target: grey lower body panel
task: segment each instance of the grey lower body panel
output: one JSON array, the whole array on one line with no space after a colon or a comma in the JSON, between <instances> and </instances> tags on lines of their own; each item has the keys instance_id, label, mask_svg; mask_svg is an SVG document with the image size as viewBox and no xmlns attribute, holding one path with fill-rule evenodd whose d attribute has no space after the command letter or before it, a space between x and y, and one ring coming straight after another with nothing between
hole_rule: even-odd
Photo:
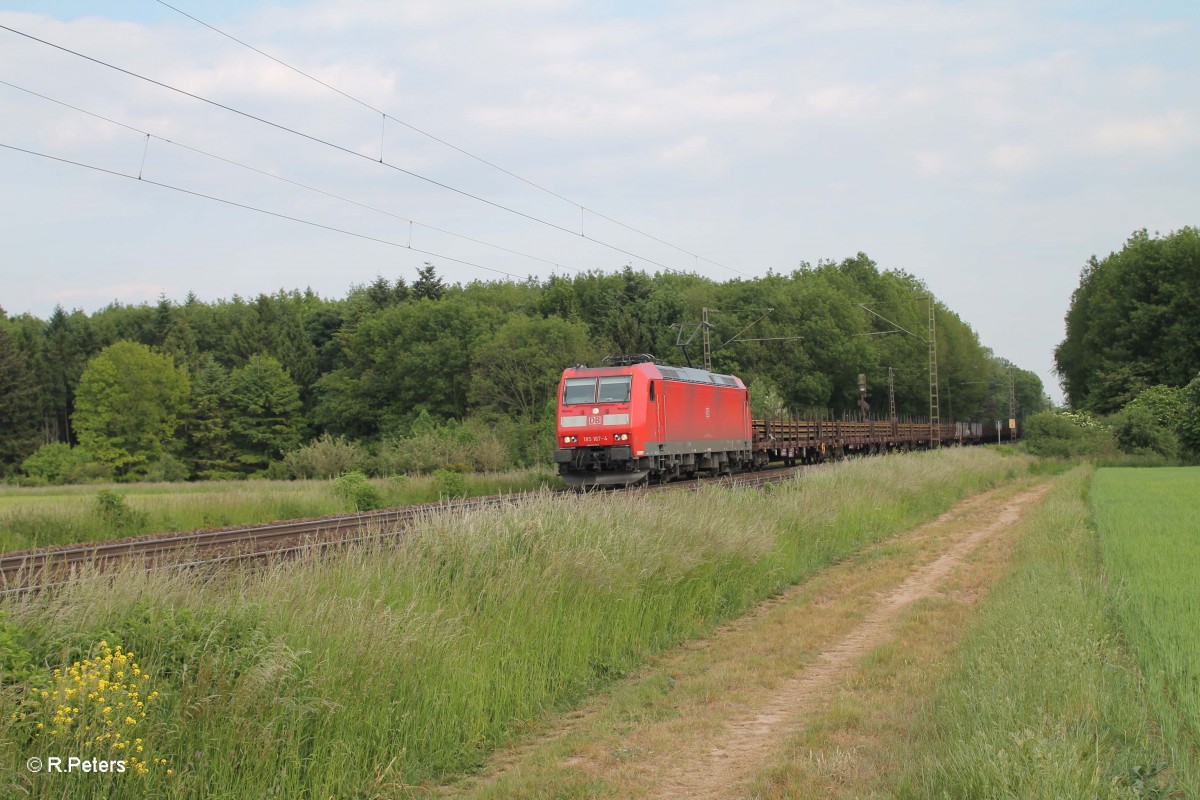
<instances>
[{"instance_id":1,"label":"grey lower body panel","mask_svg":"<svg viewBox=\"0 0 1200 800\"><path fill-rule=\"evenodd\" d=\"M629 486L640 482L646 479L650 472L649 468L644 470L620 471L581 472L562 472L561 476L564 482L572 488L584 488L596 486Z\"/></svg>"},{"instance_id":2,"label":"grey lower body panel","mask_svg":"<svg viewBox=\"0 0 1200 800\"><path fill-rule=\"evenodd\" d=\"M559 466L560 475L567 484L573 487L629 485L644 480L650 471L640 465L640 459L635 458L630 447L626 445L610 446L563 448L556 450L554 460Z\"/></svg>"},{"instance_id":3,"label":"grey lower body panel","mask_svg":"<svg viewBox=\"0 0 1200 800\"><path fill-rule=\"evenodd\" d=\"M666 442L647 442L644 446L644 452L645 456L664 455L677 455L689 453L724 452L750 451L751 447L751 439L735 439L733 440L701 440Z\"/></svg>"}]
</instances>

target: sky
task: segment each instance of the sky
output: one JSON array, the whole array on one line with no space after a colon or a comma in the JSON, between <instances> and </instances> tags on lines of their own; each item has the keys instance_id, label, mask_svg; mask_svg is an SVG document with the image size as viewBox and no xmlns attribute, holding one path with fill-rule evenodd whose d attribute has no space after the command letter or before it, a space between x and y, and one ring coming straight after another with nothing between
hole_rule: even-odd
<instances>
[{"instance_id":1,"label":"sky","mask_svg":"<svg viewBox=\"0 0 1200 800\"><path fill-rule=\"evenodd\" d=\"M195 294L204 301L305 287L332 298L378 277L413 279L426 260L451 282L621 269L692 271L722 281L866 253L881 266L914 274L977 331L984 346L1041 376L1052 399L1062 401L1052 359L1072 290L1087 259L1117 250L1139 228L1165 233L1200 220L1200 2L659 2L540 0L325 0L272 3L172 0L170 4L352 96L343 96L153 0L36 2L0 0L0 26L0 46L0 304L10 314L48 315L56 305L93 311L113 301L136 303ZM99 167L105 173L10 148Z\"/></svg>"}]
</instances>

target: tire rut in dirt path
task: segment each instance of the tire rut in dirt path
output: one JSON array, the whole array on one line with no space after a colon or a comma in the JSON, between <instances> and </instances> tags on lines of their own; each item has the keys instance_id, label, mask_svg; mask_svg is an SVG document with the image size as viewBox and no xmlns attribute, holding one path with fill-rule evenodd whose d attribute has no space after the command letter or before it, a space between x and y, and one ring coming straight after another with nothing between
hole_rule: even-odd
<instances>
[{"instance_id":1,"label":"tire rut in dirt path","mask_svg":"<svg viewBox=\"0 0 1200 800\"><path fill-rule=\"evenodd\" d=\"M1041 497L1049 486L1042 485L1003 501L991 522L974 526L958 537L933 560L913 570L901 584L881 598L857 626L796 675L783 683L766 703L731 720L703 753L673 753L669 766L662 764L652 796L664 800L723 800L740 796L753 778L768 762L782 740L802 728L804 712L835 689L858 660L893 637L902 613L915 601L936 594L938 583L948 576L972 551L990 537L1018 521L1027 507Z\"/></svg>"}]
</instances>

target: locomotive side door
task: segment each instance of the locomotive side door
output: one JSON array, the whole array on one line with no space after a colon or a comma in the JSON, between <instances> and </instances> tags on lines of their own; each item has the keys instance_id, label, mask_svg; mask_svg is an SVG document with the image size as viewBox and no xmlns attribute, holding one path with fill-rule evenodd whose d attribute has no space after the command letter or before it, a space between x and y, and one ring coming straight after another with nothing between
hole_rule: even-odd
<instances>
[{"instance_id":1,"label":"locomotive side door","mask_svg":"<svg viewBox=\"0 0 1200 800\"><path fill-rule=\"evenodd\" d=\"M653 411L655 423L655 442L665 442L665 428L666 384L665 380L651 380L650 385L650 391L653 401Z\"/></svg>"}]
</instances>

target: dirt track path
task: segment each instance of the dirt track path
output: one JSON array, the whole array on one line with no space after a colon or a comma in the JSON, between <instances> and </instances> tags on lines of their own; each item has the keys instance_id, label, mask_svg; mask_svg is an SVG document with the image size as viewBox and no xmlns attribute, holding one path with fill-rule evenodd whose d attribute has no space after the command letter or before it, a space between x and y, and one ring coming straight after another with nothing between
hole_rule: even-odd
<instances>
[{"instance_id":1,"label":"dirt track path","mask_svg":"<svg viewBox=\"0 0 1200 800\"><path fill-rule=\"evenodd\" d=\"M916 569L896 588L882 597L859 625L819 655L816 661L777 688L767 703L731 719L725 728L702 752L672 754L672 765L660 772L659 789L651 796L666 799L721 800L740 796L740 792L767 763L782 739L799 731L805 711L833 689L858 660L893 636L902 612L917 600L937 594L939 583L985 540L1019 520L1023 512L1048 489L1044 485L1010 498L997 508L993 520L963 531L936 559ZM934 525L948 521L949 515L943 515ZM983 510L991 504L977 503Z\"/></svg>"},{"instance_id":2,"label":"dirt track path","mask_svg":"<svg viewBox=\"0 0 1200 800\"><path fill-rule=\"evenodd\" d=\"M721 627L708 638L689 643L656 659L637 675L497 756L486 771L418 795L492 800L522 798L651 798L729 800L750 796L754 782L799 755L788 744L810 725L824 725L822 716L862 675L863 657L894 641L907 658L925 659L903 668L911 673L950 650L968 624L972 607L1006 571L1019 520L1050 486L1022 479L964 500L934 520L870 546ZM860 738L889 734L878 728L855 730L831 751L803 750L802 758L833 759L841 770L836 784L858 796L847 776L880 768L867 754L873 744ZM929 597L941 626L919 629L934 642L899 641L900 630L918 619L907 611ZM842 795L817 781L798 794L790 789L767 794L772 797ZM901 697L881 697L889 713L900 713Z\"/></svg>"}]
</instances>

